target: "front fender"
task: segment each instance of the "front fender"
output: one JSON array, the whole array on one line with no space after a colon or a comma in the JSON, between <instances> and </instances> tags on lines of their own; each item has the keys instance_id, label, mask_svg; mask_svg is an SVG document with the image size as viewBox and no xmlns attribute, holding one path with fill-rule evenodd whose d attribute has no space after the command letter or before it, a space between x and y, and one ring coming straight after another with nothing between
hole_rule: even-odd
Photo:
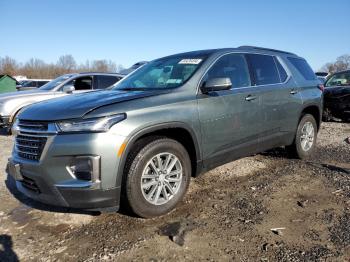
<instances>
[{"instance_id":1,"label":"front fender","mask_svg":"<svg viewBox=\"0 0 350 262\"><path fill-rule=\"evenodd\" d=\"M117 187L120 187L122 184L123 175L127 157L135 143L139 138L145 135L158 131L166 129L176 128L180 128L184 129L189 132L192 138L195 147L197 162L201 160L201 153L200 149L199 142L195 133L191 126L185 123L181 122L167 122L164 123L148 126L135 131L126 139L126 146L124 151L121 156L120 163L118 168L116 184Z\"/></svg>"}]
</instances>

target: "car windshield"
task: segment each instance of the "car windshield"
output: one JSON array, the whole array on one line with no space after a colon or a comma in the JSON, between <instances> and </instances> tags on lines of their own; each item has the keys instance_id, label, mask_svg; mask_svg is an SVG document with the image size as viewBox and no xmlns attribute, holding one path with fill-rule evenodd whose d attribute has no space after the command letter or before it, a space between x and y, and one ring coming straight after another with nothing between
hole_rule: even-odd
<instances>
[{"instance_id":1,"label":"car windshield","mask_svg":"<svg viewBox=\"0 0 350 262\"><path fill-rule=\"evenodd\" d=\"M330 77L327 81L325 86L327 87L336 86L349 86L350 84L350 70L349 72L337 73Z\"/></svg>"},{"instance_id":2,"label":"car windshield","mask_svg":"<svg viewBox=\"0 0 350 262\"><path fill-rule=\"evenodd\" d=\"M158 59L146 64L136 71L112 87L112 90L142 90L165 89L175 88L184 84L195 72L206 58L202 56L197 57L182 55L180 56L174 56Z\"/></svg>"},{"instance_id":3,"label":"car windshield","mask_svg":"<svg viewBox=\"0 0 350 262\"><path fill-rule=\"evenodd\" d=\"M65 75L61 76L51 81L39 88L40 90L44 90L49 91L47 90L52 90L60 84L73 76L74 75Z\"/></svg>"}]
</instances>

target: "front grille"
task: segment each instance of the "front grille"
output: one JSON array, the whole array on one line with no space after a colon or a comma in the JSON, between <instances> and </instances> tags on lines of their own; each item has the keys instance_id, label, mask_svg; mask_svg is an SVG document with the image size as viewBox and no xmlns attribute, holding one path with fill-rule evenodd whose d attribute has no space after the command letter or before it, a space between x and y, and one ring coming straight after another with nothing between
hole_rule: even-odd
<instances>
[{"instance_id":1,"label":"front grille","mask_svg":"<svg viewBox=\"0 0 350 262\"><path fill-rule=\"evenodd\" d=\"M18 156L22 158L34 161L39 161L47 140L49 124L45 122L40 122L24 120L19 120L17 124L17 128L18 132L15 139L15 145L16 151Z\"/></svg>"},{"instance_id":2,"label":"front grille","mask_svg":"<svg viewBox=\"0 0 350 262\"><path fill-rule=\"evenodd\" d=\"M19 121L18 125L20 129L34 131L47 131L48 129L48 123L46 122L40 122L24 120L19 120Z\"/></svg>"},{"instance_id":3,"label":"front grille","mask_svg":"<svg viewBox=\"0 0 350 262\"><path fill-rule=\"evenodd\" d=\"M21 182L23 187L25 187L27 189L39 194L40 193L40 189L39 188L33 179L31 179L25 176L23 176L23 180Z\"/></svg>"},{"instance_id":4,"label":"front grille","mask_svg":"<svg viewBox=\"0 0 350 262\"><path fill-rule=\"evenodd\" d=\"M42 137L20 134L22 135L17 135L16 140L16 147L18 155L23 158L31 160L39 161L43 150L45 146L47 139L46 137Z\"/></svg>"}]
</instances>

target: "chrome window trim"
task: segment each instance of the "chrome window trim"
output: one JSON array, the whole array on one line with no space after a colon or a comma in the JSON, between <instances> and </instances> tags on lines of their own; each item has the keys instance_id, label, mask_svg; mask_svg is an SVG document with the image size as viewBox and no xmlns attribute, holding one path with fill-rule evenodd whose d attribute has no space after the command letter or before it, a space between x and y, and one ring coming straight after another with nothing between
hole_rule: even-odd
<instances>
[{"instance_id":1,"label":"chrome window trim","mask_svg":"<svg viewBox=\"0 0 350 262\"><path fill-rule=\"evenodd\" d=\"M224 56L232 54L249 54L264 55L269 56L276 57L281 64L282 66L285 70L287 74L287 77L285 81L283 82L270 84L262 85L251 85L251 86L232 88L228 90L237 90L249 88L265 86L270 86L286 84L290 79L291 78L291 74L289 70L286 70L284 63L281 63L281 59L277 55L271 54L264 54L255 52L241 51L230 51L232 52L228 52L221 55L214 60L205 71L198 82L197 85L196 95L201 94L200 89L200 84L201 84L204 77L213 66L216 62ZM250 71L248 67L249 72L250 74Z\"/></svg>"}]
</instances>

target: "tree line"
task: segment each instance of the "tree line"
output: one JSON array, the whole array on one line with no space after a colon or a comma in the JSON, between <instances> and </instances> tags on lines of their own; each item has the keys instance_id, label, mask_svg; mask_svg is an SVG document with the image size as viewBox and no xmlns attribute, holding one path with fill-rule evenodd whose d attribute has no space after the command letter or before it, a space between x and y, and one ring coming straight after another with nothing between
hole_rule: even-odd
<instances>
[{"instance_id":1,"label":"tree line","mask_svg":"<svg viewBox=\"0 0 350 262\"><path fill-rule=\"evenodd\" d=\"M5 74L13 76L18 75L22 75L28 78L43 78L52 79L67 73L80 72L118 72L124 68L122 66L110 60L102 59L104 60L97 60L87 61L81 64L77 64L73 56L71 55L61 55L56 63L47 63L40 59L32 58L23 64L8 56L0 57L0 74ZM340 56L333 62L326 63L319 71L332 73L344 70L350 69L350 55L346 54L341 56Z\"/></svg>"},{"instance_id":2,"label":"tree line","mask_svg":"<svg viewBox=\"0 0 350 262\"><path fill-rule=\"evenodd\" d=\"M319 70L323 72L333 73L344 70L350 69L350 55L346 54L341 56L339 56L336 60L336 61L327 63Z\"/></svg>"},{"instance_id":3,"label":"tree line","mask_svg":"<svg viewBox=\"0 0 350 262\"><path fill-rule=\"evenodd\" d=\"M26 63L19 63L14 59L8 56L0 57L0 74L6 74L11 76L22 75L28 78L32 78L53 79L61 75L69 73L80 72L118 72L124 68L122 66L110 60L102 59L104 60L95 60L89 61L88 59L85 63L77 64L77 63L72 55L63 55L59 57L56 63L47 63L40 59L34 58L29 59Z\"/></svg>"}]
</instances>

